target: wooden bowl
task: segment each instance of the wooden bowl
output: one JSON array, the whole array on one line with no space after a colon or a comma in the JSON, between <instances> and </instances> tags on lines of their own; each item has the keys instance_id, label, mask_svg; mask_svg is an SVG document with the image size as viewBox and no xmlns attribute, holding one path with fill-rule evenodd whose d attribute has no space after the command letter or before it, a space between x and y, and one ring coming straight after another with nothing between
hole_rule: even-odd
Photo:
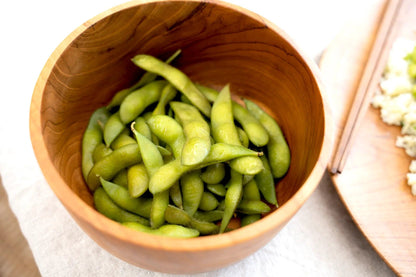
<instances>
[{"instance_id":1,"label":"wooden bowl","mask_svg":"<svg viewBox=\"0 0 416 277\"><path fill-rule=\"evenodd\" d=\"M293 216L316 188L326 168L332 143L332 121L315 64L303 55L284 32L260 16L237 6L216 1L131 1L104 12L83 24L67 37L50 56L35 86L30 111L30 132L34 151L41 169L52 190L82 229L103 248L114 255L134 265L151 270L172 273L190 273L208 271L229 265L249 255L268 243ZM164 59L178 49L182 49L182 54L175 64L196 82L218 88L230 83L233 94L251 99L263 106L279 123L286 137L292 153L292 161L288 174L277 184L277 196L281 207L254 224L228 233L190 239L174 239L139 233L129 229L103 216L94 209L92 196L81 175L81 139L92 111L108 103L115 92L132 84L142 72L129 60L138 53L146 53Z\"/></svg>"}]
</instances>

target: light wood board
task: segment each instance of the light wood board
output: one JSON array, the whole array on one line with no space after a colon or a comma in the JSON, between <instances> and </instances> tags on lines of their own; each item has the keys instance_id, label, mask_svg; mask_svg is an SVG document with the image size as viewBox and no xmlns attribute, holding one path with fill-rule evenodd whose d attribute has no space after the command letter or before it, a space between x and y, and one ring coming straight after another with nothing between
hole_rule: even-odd
<instances>
[{"instance_id":1,"label":"light wood board","mask_svg":"<svg viewBox=\"0 0 416 277\"><path fill-rule=\"evenodd\" d=\"M332 176L336 188L353 219L375 249L399 276L416 276L416 197L412 196L410 189L406 182L406 175L411 160L401 148L395 147L395 141L400 132L400 127L389 126L382 122L378 110L370 106L363 121L359 126L358 134L352 145L343 173ZM371 46L385 5L384 1L365 2L354 19L340 34L325 52L320 62L323 78L327 85L330 104L336 124L336 134L335 144L339 141L340 134L344 125ZM413 36L416 29L416 3L410 0L404 2L399 27L396 31L396 36Z\"/></svg>"}]
</instances>

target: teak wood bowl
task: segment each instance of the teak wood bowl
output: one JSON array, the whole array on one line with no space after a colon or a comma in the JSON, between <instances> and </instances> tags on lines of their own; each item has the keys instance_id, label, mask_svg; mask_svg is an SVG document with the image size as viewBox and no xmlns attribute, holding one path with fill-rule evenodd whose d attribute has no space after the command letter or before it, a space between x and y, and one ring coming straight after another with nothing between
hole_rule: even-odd
<instances>
[{"instance_id":1,"label":"teak wood bowl","mask_svg":"<svg viewBox=\"0 0 416 277\"><path fill-rule=\"evenodd\" d=\"M131 1L109 10L88 21L71 33L53 52L40 75L34 90L30 111L30 132L34 151L41 169L52 190L82 229L100 246L119 258L137 266L156 271L174 273L188 273L208 271L229 265L253 253L270 241L285 224L291 219L318 185L326 168L332 144L332 119L330 115L316 65L303 55L284 32L262 17L237 6L217 1ZM81 169L81 140L89 118L95 109L105 105L117 91L134 83L142 72L131 62L131 58L140 53L150 54L164 59L179 48L183 52L174 65L184 71L193 81L219 89L229 82L233 94L254 100L267 110L279 123L291 149L292 159L289 171L277 184L277 196L280 207L256 223L224 234L188 239L174 239L139 233L129 229L103 216L94 209L92 195L82 178Z\"/></svg>"}]
</instances>

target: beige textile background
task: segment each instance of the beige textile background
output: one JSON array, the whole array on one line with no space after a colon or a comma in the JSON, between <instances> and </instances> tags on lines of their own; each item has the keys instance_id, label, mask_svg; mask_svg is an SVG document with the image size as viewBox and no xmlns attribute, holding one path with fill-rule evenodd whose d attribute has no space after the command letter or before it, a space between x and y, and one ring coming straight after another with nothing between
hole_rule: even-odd
<instances>
[{"instance_id":1,"label":"beige textile background","mask_svg":"<svg viewBox=\"0 0 416 277\"><path fill-rule=\"evenodd\" d=\"M2 205L8 199L13 214L6 208L0 210L1 219L16 216L18 225L1 225L2 231L18 233L20 228L23 235L16 244L0 244L0 276L13 276L8 270L12 266L25 267L24 258L17 256L18 261L10 262L19 245L24 245L26 239L33 254L34 260L42 276L170 276L166 274L147 271L130 265L110 255L95 244L75 223L50 190L38 167L31 148L28 124L30 99L37 77L50 54L69 33L88 19L122 2L114 0L88 1L75 0L69 1L40 0L36 1L23 0L3 2L0 23L2 39L0 46L0 76L2 92L0 96L0 176L5 190L0 190ZM221 270L195 275L200 276L276 276L276 271L281 276L394 276L393 272L380 258L354 224L336 192L327 173L323 178L317 190L293 219L269 244L248 258ZM376 0L345 0L288 0L268 1L229 0L231 2L251 10L265 17L286 31L307 55L317 61L322 52L341 29L360 12L360 6ZM31 253L26 249L22 255L31 259Z\"/></svg>"}]
</instances>

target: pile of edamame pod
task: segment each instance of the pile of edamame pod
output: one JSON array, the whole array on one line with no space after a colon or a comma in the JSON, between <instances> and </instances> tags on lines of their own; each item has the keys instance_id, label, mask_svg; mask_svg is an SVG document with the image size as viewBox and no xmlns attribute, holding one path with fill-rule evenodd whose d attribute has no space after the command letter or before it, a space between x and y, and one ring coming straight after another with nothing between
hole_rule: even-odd
<instances>
[{"instance_id":1,"label":"pile of edamame pod","mask_svg":"<svg viewBox=\"0 0 416 277\"><path fill-rule=\"evenodd\" d=\"M182 52L178 50L166 62L149 55L137 55L131 61L145 72L136 84L116 93L109 104L94 111L82 138L82 174L89 188L93 192L95 209L109 218L135 230L164 236L185 238L222 233L232 230L230 222L239 221L244 226L256 221L278 206L274 183L287 172L290 162L290 150L276 121L252 101L244 99L244 107L231 99L229 84L219 91L192 82L188 76L170 64Z\"/></svg>"}]
</instances>

